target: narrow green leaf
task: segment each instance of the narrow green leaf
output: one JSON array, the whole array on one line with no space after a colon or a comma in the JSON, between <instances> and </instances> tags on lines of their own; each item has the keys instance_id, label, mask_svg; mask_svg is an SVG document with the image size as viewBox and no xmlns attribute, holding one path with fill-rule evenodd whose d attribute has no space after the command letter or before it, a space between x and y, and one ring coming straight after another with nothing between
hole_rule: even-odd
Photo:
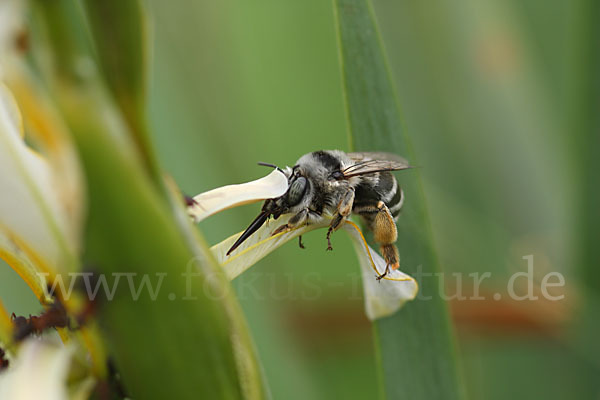
<instances>
[{"instance_id":1,"label":"narrow green leaf","mask_svg":"<svg viewBox=\"0 0 600 400\"><path fill-rule=\"evenodd\" d=\"M600 65L600 47L597 41L592 39L600 30L596 19L600 14L600 5L594 1L587 1L582 9L587 11L585 20L581 29L582 53L577 54L580 58L579 68L576 72L579 77L577 88L579 90L577 107L573 107L572 121L576 123L575 129L578 134L573 136L575 154L579 155L579 161L581 189L580 225L583 231L581 246L583 273L584 282L590 291L600 296L600 270L597 265L600 258L600 250L597 231L600 220L600 210L597 206L600 202L600 185L590 183L596 181L598 172L600 168L600 119L597 112L600 101L600 75L597 70Z\"/></svg>"},{"instance_id":2,"label":"narrow green leaf","mask_svg":"<svg viewBox=\"0 0 600 400\"><path fill-rule=\"evenodd\" d=\"M436 280L422 278L440 271L433 248L429 222L418 170L402 173L400 180L407 198L398 225L399 230L398 245L401 256L401 269L419 279L421 292L415 301L409 303L393 316L377 321L374 326L376 347L381 369L384 396L389 399L461 399L464 391L459 381L453 334L446 305L438 296ZM384 150L408 157L412 164L416 165L407 136L403 131L399 108L373 11L368 0L334 0L334 11L336 15L342 72L342 76L350 135L351 149L360 151L373 150ZM432 296L426 301L423 296Z\"/></svg>"},{"instance_id":3,"label":"narrow green leaf","mask_svg":"<svg viewBox=\"0 0 600 400\"><path fill-rule=\"evenodd\" d=\"M247 396L246 387L261 388L259 369L256 358L245 337L249 335L240 313L228 309L228 304L234 302L232 289L204 246L196 253L191 252L171 213L140 169L131 168L130 162L110 140L100 121L86 115L81 107L100 105L78 99L67 113L72 116L79 114L83 118L71 120L73 130L78 133L78 140L90 184L90 235L88 239L88 257L106 275L134 273L136 285L145 274L155 287L164 275L158 298L154 299L145 293L137 301L132 297L129 285L121 281L114 299L102 306L102 321L110 346L128 388L136 398L258 398L256 390L250 390L255 396ZM188 265L193 276L189 279L184 276ZM243 366L244 377L239 362L250 363L250 368Z\"/></svg>"},{"instance_id":4,"label":"narrow green leaf","mask_svg":"<svg viewBox=\"0 0 600 400\"><path fill-rule=\"evenodd\" d=\"M146 104L148 79L149 25L146 9L140 0L126 1L116 0L88 1L83 2L83 8L86 14L89 25L97 59L108 87L116 101L150 170L159 178L155 156L150 141L146 117Z\"/></svg>"},{"instance_id":5,"label":"narrow green leaf","mask_svg":"<svg viewBox=\"0 0 600 400\"><path fill-rule=\"evenodd\" d=\"M143 106L146 100L147 79L148 27L144 8L140 1L105 0L100 2L88 0L84 2L84 6L91 30L94 43L96 48L98 61L102 67L107 84L115 95L121 107L125 110L129 110L133 107Z\"/></svg>"},{"instance_id":6,"label":"narrow green leaf","mask_svg":"<svg viewBox=\"0 0 600 400\"><path fill-rule=\"evenodd\" d=\"M600 15L600 5L597 1L587 0L581 4L581 24L576 37L579 44L575 59L577 62L573 74L576 78L574 107L570 110L570 128L574 133L572 137L572 152L575 156L576 173L579 177L579 206L576 210L577 223L580 231L577 243L579 252L578 257L582 287L582 307L576 314L572 344L578 353L590 361L591 371L587 389L591 393L598 393L598 382L596 378L600 367L600 348L596 345L600 324L598 317L600 310L600 248L598 244L598 227L600 223L600 186L591 182L597 182L597 175L600 168L600 120L597 115L600 103L600 46L595 38L600 32L597 19Z\"/></svg>"}]
</instances>

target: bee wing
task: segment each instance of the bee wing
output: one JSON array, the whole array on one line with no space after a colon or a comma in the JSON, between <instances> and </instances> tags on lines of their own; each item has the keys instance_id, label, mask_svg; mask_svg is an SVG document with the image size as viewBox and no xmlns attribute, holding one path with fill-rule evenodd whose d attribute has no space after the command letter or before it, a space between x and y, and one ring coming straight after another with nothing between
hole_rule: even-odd
<instances>
[{"instance_id":1,"label":"bee wing","mask_svg":"<svg viewBox=\"0 0 600 400\"><path fill-rule=\"evenodd\" d=\"M241 184L225 186L198 195L193 198L193 202L188 208L188 212L193 219L198 222L209 216L229 208L280 196L286 192L288 187L288 180L286 175L278 170L275 170L268 175L257 180Z\"/></svg>"},{"instance_id":2,"label":"bee wing","mask_svg":"<svg viewBox=\"0 0 600 400\"><path fill-rule=\"evenodd\" d=\"M409 164L404 158L392 153L382 152L355 152L346 154L354 161L359 162L369 160L396 161L394 162L403 163L407 165Z\"/></svg>"},{"instance_id":3,"label":"bee wing","mask_svg":"<svg viewBox=\"0 0 600 400\"><path fill-rule=\"evenodd\" d=\"M407 161L403 158L394 154L382 152L358 152L356 153L348 153L348 155L355 163L345 168L342 172L345 178L349 178L355 176L371 174L378 172L401 170L411 168Z\"/></svg>"}]
</instances>

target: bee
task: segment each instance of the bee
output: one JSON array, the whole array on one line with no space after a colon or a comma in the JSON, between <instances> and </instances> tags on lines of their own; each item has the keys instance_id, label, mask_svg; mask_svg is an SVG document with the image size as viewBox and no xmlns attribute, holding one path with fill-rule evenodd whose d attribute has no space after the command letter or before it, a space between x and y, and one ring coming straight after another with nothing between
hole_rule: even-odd
<instances>
[{"instance_id":1,"label":"bee","mask_svg":"<svg viewBox=\"0 0 600 400\"><path fill-rule=\"evenodd\" d=\"M411 168L405 160L393 154L378 152L369 152L347 153L337 150L311 152L302 156L294 167L282 169L272 164L260 163L278 169L288 177L288 188L286 193L279 197L265 200L260 213L227 252L227 256L263 225L271 217L276 219L283 214L294 214L287 223L278 227L272 234L288 231L303 225L321 222L326 217L331 219L327 233L327 250L332 250L331 236L351 214L359 215L374 235L374 239L380 246L380 251L387 264L384 273L378 276L378 281L386 276L390 270L399 268L399 254L395 244L397 237L396 221L402 207L404 199L403 192L391 171L401 170ZM300 237L300 247L303 247Z\"/></svg>"}]
</instances>

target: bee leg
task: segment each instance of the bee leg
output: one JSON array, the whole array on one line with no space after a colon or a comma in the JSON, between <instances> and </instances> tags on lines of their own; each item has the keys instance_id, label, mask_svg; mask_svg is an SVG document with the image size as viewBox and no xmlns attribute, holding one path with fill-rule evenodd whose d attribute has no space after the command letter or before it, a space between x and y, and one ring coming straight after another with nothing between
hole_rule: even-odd
<instances>
[{"instance_id":1,"label":"bee leg","mask_svg":"<svg viewBox=\"0 0 600 400\"><path fill-rule=\"evenodd\" d=\"M301 235L297 238L299 239L298 244L299 242L299 246L301 249L305 249L305 247L302 241L302 235Z\"/></svg>"},{"instance_id":2,"label":"bee leg","mask_svg":"<svg viewBox=\"0 0 600 400\"><path fill-rule=\"evenodd\" d=\"M332 251L333 249L331 242L331 241L330 237L334 229L333 230L332 225L329 226L326 237L327 238L327 242L328 246L327 245L326 251Z\"/></svg>"},{"instance_id":3,"label":"bee leg","mask_svg":"<svg viewBox=\"0 0 600 400\"><path fill-rule=\"evenodd\" d=\"M340 227L342 223L352 211L352 207L354 202L355 193L354 188L349 188L340 201L338 205L337 212L330 225L327 232L327 240L328 246L326 250L330 251L330 250L334 249L332 247L330 238L332 233Z\"/></svg>"},{"instance_id":4,"label":"bee leg","mask_svg":"<svg viewBox=\"0 0 600 400\"><path fill-rule=\"evenodd\" d=\"M383 201L379 201L376 206L366 206L359 209L355 209L354 212L360 214L369 222L369 226L372 230L374 234L374 240L380 244L380 251L387 263L386 268L383 274L377 276L377 281L383 278L389 273L390 269L394 270L399 268L399 252L394 244L397 239L397 230L395 222L388 208Z\"/></svg>"},{"instance_id":5,"label":"bee leg","mask_svg":"<svg viewBox=\"0 0 600 400\"><path fill-rule=\"evenodd\" d=\"M305 223L306 223L308 216L309 212L308 208L305 208L289 219L287 224L282 225L277 228L271 235L272 236L284 231L286 232L291 230Z\"/></svg>"},{"instance_id":6,"label":"bee leg","mask_svg":"<svg viewBox=\"0 0 600 400\"><path fill-rule=\"evenodd\" d=\"M328 246L326 250L329 251L333 250L330 237L333 232L338 229L342 222L345 220L346 216L342 216L339 212L333 219L328 229L326 237L327 239Z\"/></svg>"},{"instance_id":7,"label":"bee leg","mask_svg":"<svg viewBox=\"0 0 600 400\"><path fill-rule=\"evenodd\" d=\"M395 270L399 268L399 256L397 248L394 244L382 244L380 247L380 251L382 255L386 261L386 268L383 274L377 276L376 278L378 281L387 276L390 271L390 269Z\"/></svg>"},{"instance_id":8,"label":"bee leg","mask_svg":"<svg viewBox=\"0 0 600 400\"><path fill-rule=\"evenodd\" d=\"M387 264L384 273L381 274L376 276L376 280L379 281L385 277L389 272L389 264Z\"/></svg>"}]
</instances>

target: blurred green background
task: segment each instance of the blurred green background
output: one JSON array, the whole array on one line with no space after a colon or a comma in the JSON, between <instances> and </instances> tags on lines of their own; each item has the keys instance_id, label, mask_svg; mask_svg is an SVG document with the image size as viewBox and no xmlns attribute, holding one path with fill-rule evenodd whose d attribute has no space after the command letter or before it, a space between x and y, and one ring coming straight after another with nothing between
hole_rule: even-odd
<instances>
[{"instance_id":1,"label":"blurred green background","mask_svg":"<svg viewBox=\"0 0 600 400\"><path fill-rule=\"evenodd\" d=\"M581 229L589 185L582 174L587 131L592 135L593 98L587 93L595 75L586 51L593 37L594 2L525 0L405 1L373 1L399 95L400 104L424 180L436 244L449 296L455 290L457 273L462 273L462 290L467 295L473 291L469 273L492 273L481 285L481 294L505 293L509 277L527 266L523 256L534 254L535 282L552 270L565 274L566 286L551 293L566 296L557 302L451 301L466 387L471 399L540 398L596 398L600 397L598 345L592 339L596 333L584 320L597 318L594 286L580 283L594 265L585 246L593 232ZM269 172L255 162L291 165L303 154L318 149L348 149L332 6L329 1L148 1L154 23L149 116L161 163L187 194L193 195L218 186L255 179ZM349 241L343 234L334 235L334 252L325 252L324 232L316 231L304 238L306 251L291 242L234 281L256 343L274 399L374 398L378 394L371 326L364 315L358 265ZM246 227L261 206L251 205L227 211L199 224L211 245ZM11 270L0 269L0 292L7 308L20 314L37 311L36 299L15 296L28 291ZM411 207L410 193L406 193L405 207Z\"/></svg>"}]
</instances>

